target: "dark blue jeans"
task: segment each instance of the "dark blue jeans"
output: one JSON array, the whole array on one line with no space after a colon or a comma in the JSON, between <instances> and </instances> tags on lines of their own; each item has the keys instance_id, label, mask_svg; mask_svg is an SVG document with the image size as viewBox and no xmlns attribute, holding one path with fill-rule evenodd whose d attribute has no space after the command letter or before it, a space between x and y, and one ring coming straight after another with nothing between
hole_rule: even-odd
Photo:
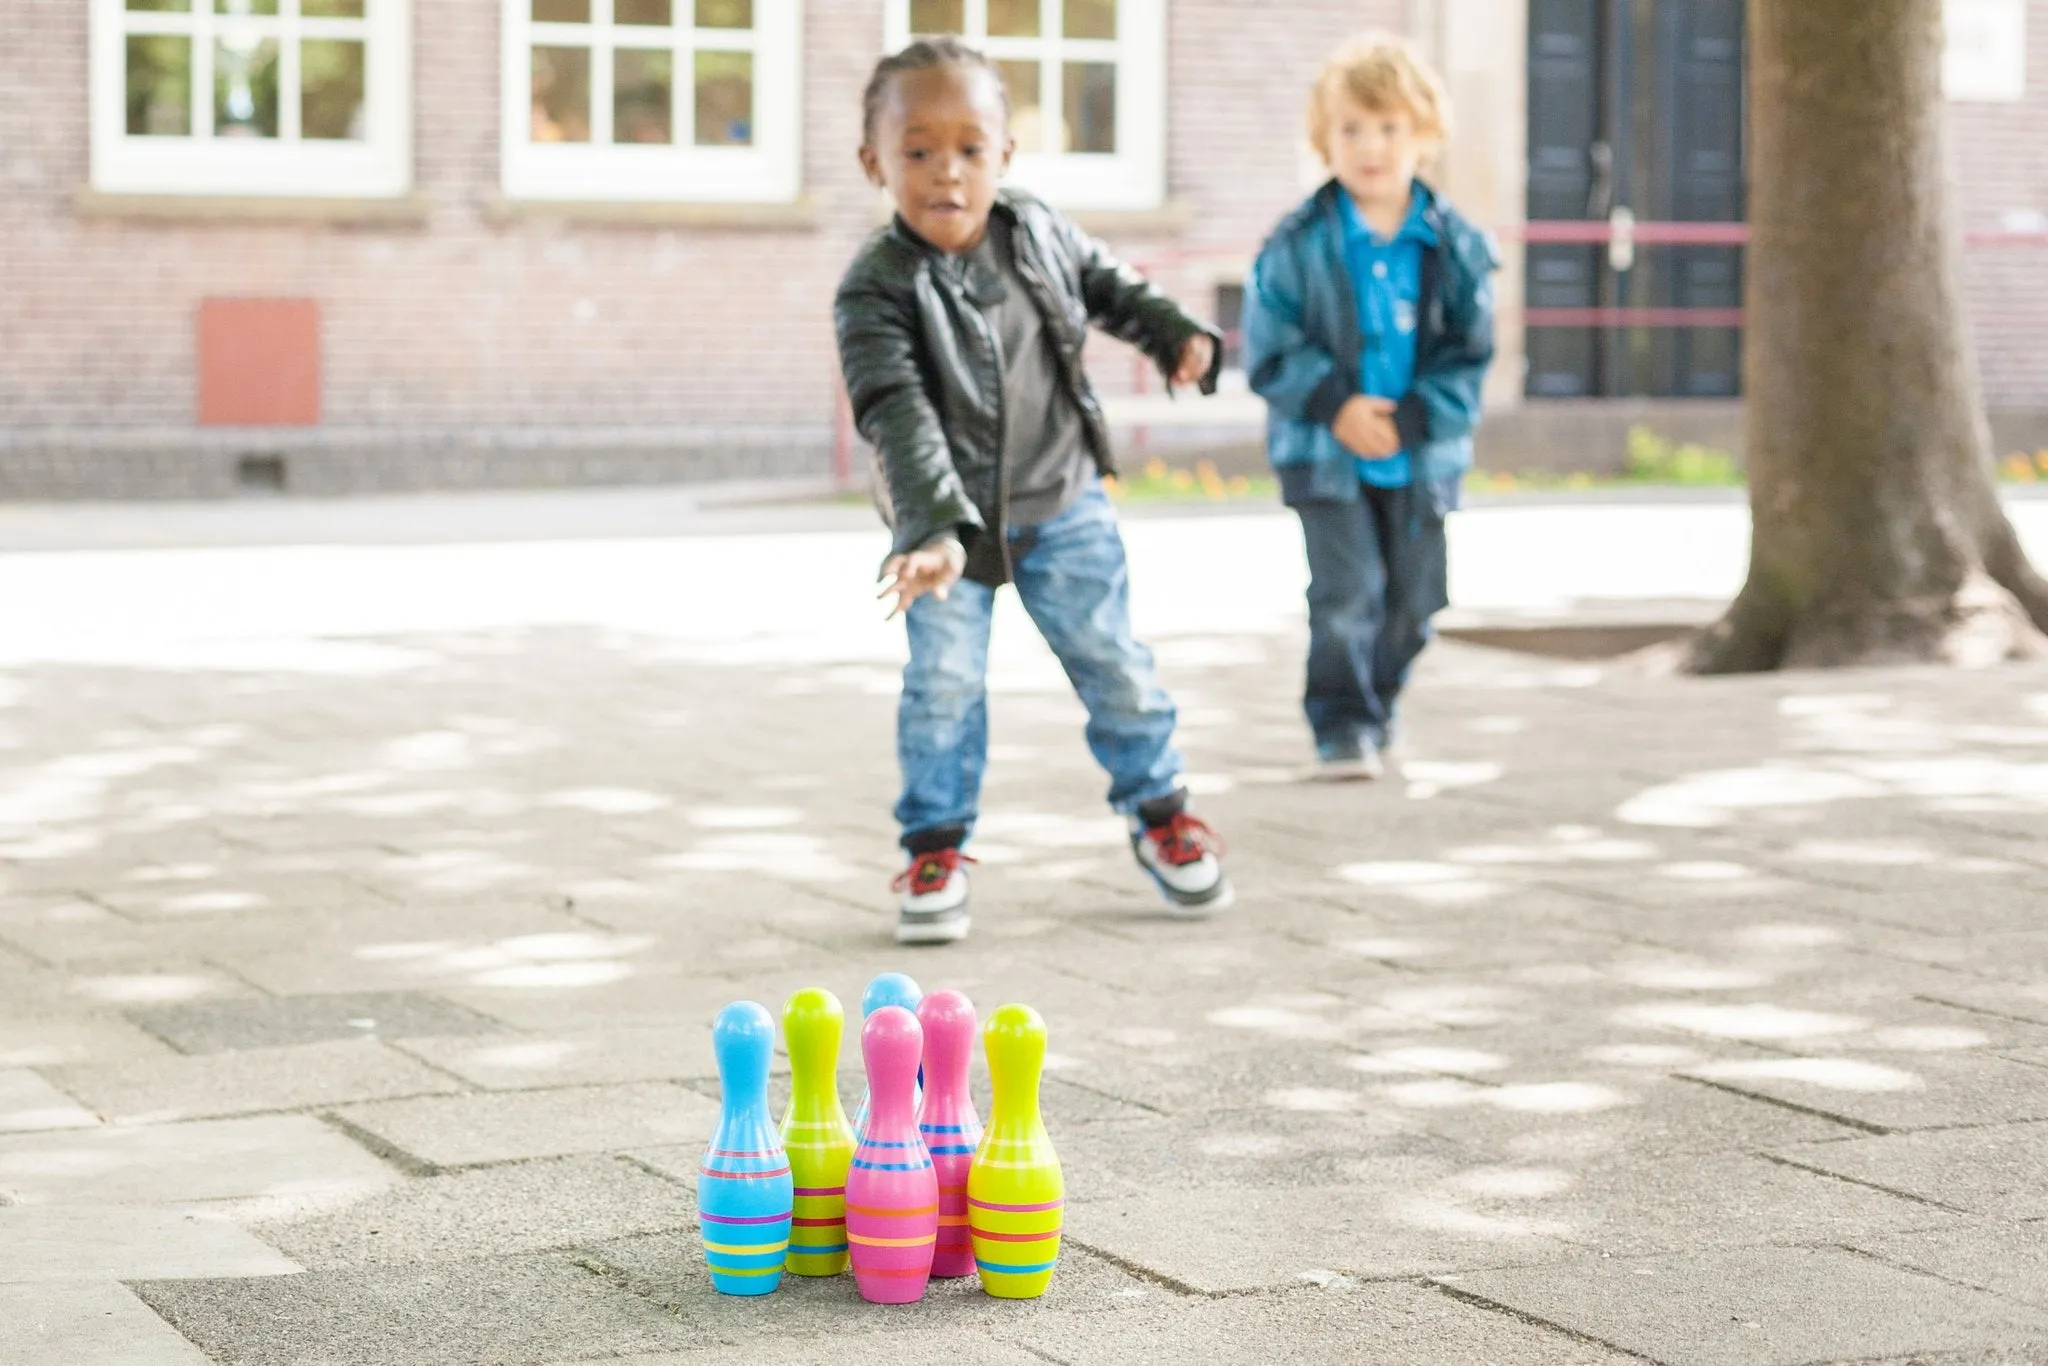
<instances>
[{"instance_id":1,"label":"dark blue jeans","mask_svg":"<svg viewBox=\"0 0 2048 1366\"><path fill-rule=\"evenodd\" d=\"M1319 752L1343 756L1355 755L1362 743L1385 746L1395 722L1398 700L1414 662L1431 637L1431 617L1447 604L1445 516L1457 496L1455 486L1421 482L1389 490L1361 484L1357 500L1303 501L1294 506L1303 524L1311 581L1308 591L1310 638L1304 706Z\"/></svg>"},{"instance_id":2,"label":"dark blue jeans","mask_svg":"<svg viewBox=\"0 0 2048 1366\"><path fill-rule=\"evenodd\" d=\"M1113 507L1097 484L1056 518L1035 527L1009 529L1013 581L1024 607L1058 659L1089 715L1086 738L1097 761L1110 776L1109 803L1123 814L1178 790L1181 759L1173 745L1176 709L1157 681L1152 655L1132 634L1129 620L1127 565ZM972 832L988 748L986 669L995 590L965 579L954 585L947 600L921 596L906 613L911 659L904 671L896 743L904 787L894 812L907 841L932 831Z\"/></svg>"}]
</instances>

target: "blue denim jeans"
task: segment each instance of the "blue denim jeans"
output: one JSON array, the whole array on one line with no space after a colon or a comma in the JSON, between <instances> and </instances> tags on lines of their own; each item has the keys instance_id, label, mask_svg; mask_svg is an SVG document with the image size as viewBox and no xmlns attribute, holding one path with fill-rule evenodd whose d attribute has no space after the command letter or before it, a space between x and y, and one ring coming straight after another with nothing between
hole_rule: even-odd
<instances>
[{"instance_id":1,"label":"blue denim jeans","mask_svg":"<svg viewBox=\"0 0 2048 1366\"><path fill-rule=\"evenodd\" d=\"M1009 529L1013 581L1021 602L1069 677L1089 716L1085 737L1096 759L1111 778L1108 799L1114 809L1127 814L1178 789L1181 760L1173 745L1176 709L1157 681L1152 654L1133 637L1129 620L1127 564L1113 508L1098 484L1057 517L1039 526ZM976 818L988 747L986 672L995 590L965 579L953 586L946 601L924 595L906 613L910 651L899 704L897 746L904 787L894 812L907 841L921 833L957 828L970 833Z\"/></svg>"},{"instance_id":2,"label":"blue denim jeans","mask_svg":"<svg viewBox=\"0 0 2048 1366\"><path fill-rule=\"evenodd\" d=\"M1310 635L1304 707L1320 753L1352 757L1364 742L1384 747L1395 722L1398 700L1415 660L1431 638L1431 617L1447 604L1445 514L1455 501L1455 488L1421 482L1389 490L1362 484L1357 500L1301 502L1294 507L1302 521L1311 576L1308 592Z\"/></svg>"}]
</instances>

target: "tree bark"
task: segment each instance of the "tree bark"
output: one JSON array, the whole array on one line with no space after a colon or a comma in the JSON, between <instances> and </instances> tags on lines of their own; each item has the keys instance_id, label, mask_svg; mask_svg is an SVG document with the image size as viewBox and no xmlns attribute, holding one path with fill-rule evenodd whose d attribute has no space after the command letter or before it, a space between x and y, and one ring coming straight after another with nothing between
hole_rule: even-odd
<instances>
[{"instance_id":1,"label":"tree bark","mask_svg":"<svg viewBox=\"0 0 2048 1366\"><path fill-rule=\"evenodd\" d=\"M1942 0L1749 0L1752 130L1751 238L1746 278L1745 441L1754 532L1748 581L1724 618L1693 644L1688 666L1701 673L1931 661L1977 666L2048 649L2048 584L2030 567L2000 503L1973 352L1960 307L1960 242L1950 184L1941 71Z\"/></svg>"}]
</instances>

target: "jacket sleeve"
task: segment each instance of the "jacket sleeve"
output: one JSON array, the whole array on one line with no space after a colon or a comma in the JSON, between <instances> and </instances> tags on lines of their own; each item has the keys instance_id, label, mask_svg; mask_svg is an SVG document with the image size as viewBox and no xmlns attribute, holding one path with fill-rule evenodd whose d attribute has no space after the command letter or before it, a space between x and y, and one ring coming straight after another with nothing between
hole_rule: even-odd
<instances>
[{"instance_id":1,"label":"jacket sleeve","mask_svg":"<svg viewBox=\"0 0 2048 1366\"><path fill-rule=\"evenodd\" d=\"M1200 393L1214 394L1222 366L1223 340L1220 332L1192 317L1132 267L1115 257L1103 243L1061 215L1051 215L1077 268L1082 300L1092 323L1150 356L1164 376L1171 377L1188 340L1197 335L1209 335L1214 345L1210 368L1198 383Z\"/></svg>"},{"instance_id":2,"label":"jacket sleeve","mask_svg":"<svg viewBox=\"0 0 2048 1366\"><path fill-rule=\"evenodd\" d=\"M1460 439L1470 436L1481 422L1483 381L1495 354L1495 308L1492 275L1498 264L1489 246L1482 246L1467 264L1464 289L1447 301L1445 333L1435 339L1425 363L1419 365L1414 387L1397 404L1393 419L1405 449L1415 449L1429 442Z\"/></svg>"},{"instance_id":3,"label":"jacket sleeve","mask_svg":"<svg viewBox=\"0 0 2048 1366\"><path fill-rule=\"evenodd\" d=\"M892 553L907 553L950 530L968 542L986 526L957 473L940 417L927 396L918 360L914 304L875 283L848 279L835 300L835 320L842 371L857 430L878 451L886 499L883 512L893 531Z\"/></svg>"},{"instance_id":4,"label":"jacket sleeve","mask_svg":"<svg viewBox=\"0 0 2048 1366\"><path fill-rule=\"evenodd\" d=\"M1277 416L1328 426L1348 399L1358 392L1358 377L1306 333L1303 324L1304 278L1295 249L1277 238L1261 251L1245 289L1243 319L1244 359L1249 385Z\"/></svg>"}]
</instances>

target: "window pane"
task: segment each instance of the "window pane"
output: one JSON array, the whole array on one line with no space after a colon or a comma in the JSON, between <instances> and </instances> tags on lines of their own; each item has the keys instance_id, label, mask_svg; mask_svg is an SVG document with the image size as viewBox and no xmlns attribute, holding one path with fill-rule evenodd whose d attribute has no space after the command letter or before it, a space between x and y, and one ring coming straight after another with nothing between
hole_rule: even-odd
<instances>
[{"instance_id":1,"label":"window pane","mask_svg":"<svg viewBox=\"0 0 2048 1366\"><path fill-rule=\"evenodd\" d=\"M695 23L698 28L729 29L749 29L753 27L753 0L695 0Z\"/></svg>"},{"instance_id":2,"label":"window pane","mask_svg":"<svg viewBox=\"0 0 2048 1366\"><path fill-rule=\"evenodd\" d=\"M301 0L301 13L309 17L332 17L359 18L364 16L365 11L364 0Z\"/></svg>"},{"instance_id":3,"label":"window pane","mask_svg":"<svg viewBox=\"0 0 2048 1366\"><path fill-rule=\"evenodd\" d=\"M308 40L301 42L301 136L307 139L362 140L367 134L364 126L365 72L365 45L356 41Z\"/></svg>"},{"instance_id":4,"label":"window pane","mask_svg":"<svg viewBox=\"0 0 2048 1366\"><path fill-rule=\"evenodd\" d=\"M1063 0L1063 31L1065 37L1077 39L1115 39L1117 35L1117 0Z\"/></svg>"},{"instance_id":5,"label":"window pane","mask_svg":"<svg viewBox=\"0 0 2048 1366\"><path fill-rule=\"evenodd\" d=\"M987 28L989 36L1037 37L1040 33L1040 0L988 0L987 13Z\"/></svg>"},{"instance_id":6,"label":"window pane","mask_svg":"<svg viewBox=\"0 0 2048 1366\"><path fill-rule=\"evenodd\" d=\"M615 0L614 22L623 25L669 26L673 20L671 0Z\"/></svg>"},{"instance_id":7,"label":"window pane","mask_svg":"<svg viewBox=\"0 0 2048 1366\"><path fill-rule=\"evenodd\" d=\"M188 136L191 131L191 41L183 37L130 35L126 40L127 133L136 136Z\"/></svg>"},{"instance_id":8,"label":"window pane","mask_svg":"<svg viewBox=\"0 0 2048 1366\"><path fill-rule=\"evenodd\" d=\"M668 51L618 50L614 55L614 143L669 144L673 142L672 116L673 54Z\"/></svg>"},{"instance_id":9,"label":"window pane","mask_svg":"<svg viewBox=\"0 0 2048 1366\"><path fill-rule=\"evenodd\" d=\"M568 47L536 47L532 49L532 83L531 140L536 143L582 143L590 141L590 49Z\"/></svg>"},{"instance_id":10,"label":"window pane","mask_svg":"<svg viewBox=\"0 0 2048 1366\"><path fill-rule=\"evenodd\" d=\"M130 11L187 12L190 8L190 0L126 0L126 9Z\"/></svg>"},{"instance_id":11,"label":"window pane","mask_svg":"<svg viewBox=\"0 0 2048 1366\"><path fill-rule=\"evenodd\" d=\"M699 51L695 55L695 144L702 146L743 146L752 145L753 65L751 53Z\"/></svg>"},{"instance_id":12,"label":"window pane","mask_svg":"<svg viewBox=\"0 0 2048 1366\"><path fill-rule=\"evenodd\" d=\"M1064 109L1063 150L1079 153L1114 153L1116 149L1115 105L1116 101L1116 66L1112 63L1088 62L1067 62L1064 67Z\"/></svg>"},{"instance_id":13,"label":"window pane","mask_svg":"<svg viewBox=\"0 0 2048 1366\"><path fill-rule=\"evenodd\" d=\"M253 35L243 34L221 38L215 44L214 135L227 138L275 138L279 133L278 42L273 38L255 39Z\"/></svg>"},{"instance_id":14,"label":"window pane","mask_svg":"<svg viewBox=\"0 0 2048 1366\"><path fill-rule=\"evenodd\" d=\"M584 23L590 20L590 0L532 0L532 20L539 22L565 22Z\"/></svg>"},{"instance_id":15,"label":"window pane","mask_svg":"<svg viewBox=\"0 0 2048 1366\"><path fill-rule=\"evenodd\" d=\"M216 0L216 12L227 15L276 15L278 11L278 0Z\"/></svg>"},{"instance_id":16,"label":"window pane","mask_svg":"<svg viewBox=\"0 0 2048 1366\"><path fill-rule=\"evenodd\" d=\"M960 34L964 27L964 0L910 0L910 28L912 33L921 35Z\"/></svg>"},{"instance_id":17,"label":"window pane","mask_svg":"<svg viewBox=\"0 0 2048 1366\"><path fill-rule=\"evenodd\" d=\"M1045 150L1044 122L1042 114L1041 67L1037 61L999 60L997 64L1007 88L1011 112L1010 132L1020 152L1040 152Z\"/></svg>"}]
</instances>

